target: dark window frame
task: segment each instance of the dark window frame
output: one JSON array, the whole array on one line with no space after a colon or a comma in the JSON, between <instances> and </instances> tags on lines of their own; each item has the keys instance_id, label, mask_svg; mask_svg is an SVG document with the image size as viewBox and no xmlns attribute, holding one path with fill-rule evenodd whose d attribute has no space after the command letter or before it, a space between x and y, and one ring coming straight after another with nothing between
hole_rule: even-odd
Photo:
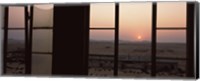
<instances>
[{"instance_id":1,"label":"dark window frame","mask_svg":"<svg viewBox=\"0 0 200 81\"><path fill-rule=\"evenodd\" d=\"M152 4L152 30L151 55L151 64L152 62L151 69L151 76L154 77L156 76L156 59L158 59L156 56L156 40L157 30L186 30L186 42L187 54L186 52L187 57L185 58L179 58L181 60L185 60L186 58L186 70L187 72L186 73L187 77L193 77L195 76L194 71L194 48L194 27L196 27L197 29L197 33L198 33L198 22L197 24L196 22L197 26L193 26L195 25L194 22L195 22L194 17L199 15L196 14L195 16L194 11L198 11L198 7L196 10L195 8L196 6L200 6L192 2L186 2L187 6L187 16L186 20L187 25L186 27L182 27L170 28L169 27L159 28L156 26L157 20L157 4L158 3L154 2ZM15 28L8 28L8 20L9 6L5 6L5 10L4 25L3 30L4 28L4 34L3 57L3 72L5 75L6 71L6 62L7 48L8 30L25 30L25 34L26 54L26 69L25 74L31 74L31 57L32 53L43 54L40 52L32 52L32 31L35 30L50 30L54 28L52 27L33 27L33 5L31 5L30 8L30 15L28 15L28 6L22 6L23 7L25 8L25 27L23 28L19 27ZM96 28L90 27L89 30L114 30L115 32L114 37L115 35L114 46L114 71L113 75L116 76L118 76L118 60L119 34L119 3L115 3L115 28ZM30 21L29 28L28 27L28 19L30 19ZM46 53L49 54L53 52L51 52ZM198 17L196 20L197 23L198 19ZM198 53L198 50L195 52ZM198 38L198 34L197 36L196 38ZM29 30L30 27L30 31L27 30ZM173 58L176 59L178 59L177 58ZM21 5L19 5L20 6L21 8ZM198 44L197 47L198 49ZM163 57L158 57L161 58Z\"/></svg>"},{"instance_id":2,"label":"dark window frame","mask_svg":"<svg viewBox=\"0 0 200 81\"><path fill-rule=\"evenodd\" d=\"M8 45L8 32L9 30L13 30L17 31L20 30L24 30L24 35L25 33L24 37L25 41L24 39L25 43L24 41L25 49L24 53L25 55L25 74L30 74L30 65L29 67L30 63L29 60L30 56L28 55L31 55L27 52L29 52L29 43L28 38L29 40L28 31L28 6L16 5L10 5L16 7L20 7L24 8L24 19L25 17L24 23L24 27L20 27L12 28L8 27L9 22L8 18L9 20L9 14L8 16L9 12L9 7L11 6L4 6L5 8L4 27L2 28L4 31L4 37L3 54L4 52L3 57L4 57L3 60L3 74L6 74L6 70L7 56L6 58L7 54L11 51L7 51L8 47L7 49Z\"/></svg>"},{"instance_id":3,"label":"dark window frame","mask_svg":"<svg viewBox=\"0 0 200 81\"><path fill-rule=\"evenodd\" d=\"M40 26L42 27L38 26L33 26L33 22L34 10L35 7L34 6L36 5L32 5L31 8L33 9L31 9L33 13L32 14L32 19L31 17L32 21L31 24L32 22L32 28L30 28L31 34L31 39L33 39L33 31L36 30L53 30L53 26L51 27L44 27ZM45 52L35 51L30 52L33 54L52 54L54 52ZM52 31L52 33L53 33L53 32ZM52 36L53 36L53 35L52 34ZM52 40L53 40L53 39L52 38ZM52 43L53 43L53 42L52 41ZM31 42L31 44L32 44L32 43ZM32 45L31 46L32 48ZM53 49L53 48L52 47L52 49ZM31 48L31 50L32 50L32 49Z\"/></svg>"},{"instance_id":4,"label":"dark window frame","mask_svg":"<svg viewBox=\"0 0 200 81\"><path fill-rule=\"evenodd\" d=\"M157 59L166 59L170 60L168 59L173 60L185 60L186 62L188 61L186 56L186 58L175 58L171 57L173 58L169 57L171 58L159 57L156 56L157 54L156 50L157 52L157 30L161 30L159 31L165 30L169 30L167 31L174 30L186 30L187 33L188 29L188 26L182 27L158 27L156 26L157 22L157 3L153 3L153 11L152 16L153 14L152 18L153 16L152 21L152 28L153 26L152 31L152 49L153 47L152 52L153 50L152 55L152 65L151 69L152 67L152 72L151 76L154 76L152 77L156 76L157 72L156 69L157 71ZM186 21L187 25L189 23L188 20L188 15L186 18L187 23ZM186 47L188 51L188 45L187 47L188 41L186 41ZM186 36L186 40L188 40L188 36ZM188 14L188 11L185 13ZM185 54L188 55L188 53ZM188 9L188 4L187 6ZM185 3L187 4L189 3ZM187 8L186 10L188 10Z\"/></svg>"},{"instance_id":5,"label":"dark window frame","mask_svg":"<svg viewBox=\"0 0 200 81\"><path fill-rule=\"evenodd\" d=\"M152 33L151 52L151 76L154 77L155 77L157 73L156 70L156 61L157 63L156 59L162 59L179 60L186 60L187 63L186 64L187 70L186 68L187 74L186 72L187 77L191 77L190 76L194 77L194 68L193 69L190 69L191 64L194 67L194 61L193 63L194 56L194 52L192 51L194 46L194 39L193 37L194 35L191 36L191 34L194 30L193 31L194 25L194 8L194 3L186 2L187 6L187 11L186 13L190 15L187 15L186 20L187 26L185 27L173 27L175 28L167 27L163 27L161 28L156 26L157 24L157 2L153 2L152 5ZM190 51L186 53L187 57L185 58L171 58L157 57L156 55L157 47L156 49L157 41L157 30L186 30L186 35L187 33L186 40L187 40L186 43L187 44L186 47L188 51L190 48ZM118 39L119 35L119 3L115 3L115 28L93 28L95 27L90 28L90 30L112 30L114 29L115 31L115 42L114 63L114 76L118 76L118 49L119 43L118 45L119 37ZM190 39L192 38L193 40ZM193 17L191 17L192 15ZM190 31L189 29L190 27ZM192 11L189 11L190 10ZM191 60L188 60L189 59Z\"/></svg>"}]
</instances>

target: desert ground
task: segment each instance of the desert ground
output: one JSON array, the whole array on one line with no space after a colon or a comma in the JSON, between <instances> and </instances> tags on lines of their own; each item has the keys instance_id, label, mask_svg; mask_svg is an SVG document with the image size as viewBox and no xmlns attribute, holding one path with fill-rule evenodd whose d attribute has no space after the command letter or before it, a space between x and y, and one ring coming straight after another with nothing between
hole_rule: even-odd
<instances>
[{"instance_id":1,"label":"desert ground","mask_svg":"<svg viewBox=\"0 0 200 81\"><path fill-rule=\"evenodd\" d=\"M119 76L132 77L146 77L150 76L151 62L151 43L149 42L120 42L119 45L119 62L118 69ZM157 76L162 76L169 77L167 76L174 77L181 77L185 76L185 68L186 48L186 44L184 43L157 43L157 56L156 54L157 60ZM90 59L89 64L90 68L89 71L89 75L94 76L112 76L113 74L113 70L114 50L114 44L113 42L105 41L91 41L90 44Z\"/></svg>"},{"instance_id":2,"label":"desert ground","mask_svg":"<svg viewBox=\"0 0 200 81\"><path fill-rule=\"evenodd\" d=\"M119 76L132 77L146 77L150 76L151 60L151 44L148 42L120 42L119 45L119 62L118 69ZM185 67L186 60L185 62L186 54L186 44L182 43L157 43L157 56L156 54L157 60L157 76L172 77L184 77L185 75ZM88 63L89 61L89 76L101 76L105 77L108 76L113 76L114 61L114 43L109 41L90 41L89 50L89 58ZM8 68L7 69L8 74L17 74L24 73L24 67L25 69L23 56L24 52L23 54L24 47L23 49L23 44L18 42L13 43L13 39L9 44L9 51L20 51L21 49L21 54L17 53L8 53L10 54L6 57L8 58L12 58L11 57L15 59L14 62L12 59L11 61L7 63ZM52 55L50 54L32 54L32 71L33 75L51 75ZM19 56L21 58L16 61L15 57L12 56L14 55L20 55L22 56Z\"/></svg>"}]
</instances>

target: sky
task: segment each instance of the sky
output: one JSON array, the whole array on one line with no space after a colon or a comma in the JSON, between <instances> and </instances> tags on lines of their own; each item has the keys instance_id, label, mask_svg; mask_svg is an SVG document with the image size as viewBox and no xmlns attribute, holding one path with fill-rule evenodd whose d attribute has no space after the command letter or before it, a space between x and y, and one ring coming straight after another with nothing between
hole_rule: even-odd
<instances>
[{"instance_id":1,"label":"sky","mask_svg":"<svg viewBox=\"0 0 200 81\"><path fill-rule=\"evenodd\" d=\"M120 3L119 30L119 38L120 40L136 42L141 41L151 41L151 31L152 7L152 3L150 2L143 2L139 3ZM186 3L184 2L159 2L157 5L158 9L157 10L157 27L186 27ZM90 22L90 26L94 28L105 27L103 28L110 27L114 27L114 15L115 17L114 10L114 4L112 3L97 3L91 5L91 13L90 11L91 17ZM185 36L186 34L185 30L159 30L157 36L157 41L160 42L183 42L187 41ZM112 30L92 30L91 34L91 39L100 40L113 40L114 38L114 31Z\"/></svg>"},{"instance_id":2,"label":"sky","mask_svg":"<svg viewBox=\"0 0 200 81\"><path fill-rule=\"evenodd\" d=\"M119 38L120 40L136 42L141 41L151 41L151 34L152 4L151 2L137 2L135 3L120 3L119 22ZM157 7L158 7L157 16L157 27L185 27L186 25L186 3L184 2L158 2ZM104 28L114 28L115 11L115 7L114 3L92 3L90 6L90 27L93 28L103 27ZM34 24L32 25L39 26L48 27L53 25L53 5L45 5L43 6L36 6L35 9ZM186 34L185 30L159 30L157 33L157 41L160 42L185 42L186 40ZM9 27L23 27L24 18L23 7L19 8L13 7L8 11L12 12L8 15L10 15L9 22ZM114 30L90 30L90 39L95 40L114 40ZM10 33L10 38L15 38L19 36L19 40L22 34L18 34L16 33L14 34Z\"/></svg>"}]
</instances>

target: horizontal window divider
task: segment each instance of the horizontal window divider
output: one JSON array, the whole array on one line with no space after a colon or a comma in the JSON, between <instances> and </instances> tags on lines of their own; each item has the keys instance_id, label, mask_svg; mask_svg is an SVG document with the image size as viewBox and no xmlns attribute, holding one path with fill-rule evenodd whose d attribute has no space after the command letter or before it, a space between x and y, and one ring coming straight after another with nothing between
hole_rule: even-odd
<instances>
[{"instance_id":1,"label":"horizontal window divider","mask_svg":"<svg viewBox=\"0 0 200 81\"><path fill-rule=\"evenodd\" d=\"M163 60L185 60L186 62L186 58L174 57L156 57L156 59Z\"/></svg>"},{"instance_id":2,"label":"horizontal window divider","mask_svg":"<svg viewBox=\"0 0 200 81\"><path fill-rule=\"evenodd\" d=\"M33 29L53 29L53 27L33 27Z\"/></svg>"},{"instance_id":3,"label":"horizontal window divider","mask_svg":"<svg viewBox=\"0 0 200 81\"><path fill-rule=\"evenodd\" d=\"M25 51L7 51L7 53L25 53Z\"/></svg>"},{"instance_id":4,"label":"horizontal window divider","mask_svg":"<svg viewBox=\"0 0 200 81\"><path fill-rule=\"evenodd\" d=\"M176 57L178 58L174 57L156 57L156 59L165 60L186 60L186 58L184 58ZM94 54L89 54L89 56L94 57L114 57L114 55L106 55Z\"/></svg>"},{"instance_id":5,"label":"horizontal window divider","mask_svg":"<svg viewBox=\"0 0 200 81\"><path fill-rule=\"evenodd\" d=\"M115 30L115 28L88 28L91 30Z\"/></svg>"},{"instance_id":6,"label":"horizontal window divider","mask_svg":"<svg viewBox=\"0 0 200 81\"><path fill-rule=\"evenodd\" d=\"M185 30L187 28L185 27L181 27L173 28L165 27L161 28L157 27L156 29L159 30Z\"/></svg>"},{"instance_id":7,"label":"horizontal window divider","mask_svg":"<svg viewBox=\"0 0 200 81\"><path fill-rule=\"evenodd\" d=\"M114 53L113 55L107 55L95 54L89 54L89 56L93 56L102 57L114 57Z\"/></svg>"},{"instance_id":8,"label":"horizontal window divider","mask_svg":"<svg viewBox=\"0 0 200 81\"><path fill-rule=\"evenodd\" d=\"M32 54L52 54L52 52L32 52Z\"/></svg>"},{"instance_id":9,"label":"horizontal window divider","mask_svg":"<svg viewBox=\"0 0 200 81\"><path fill-rule=\"evenodd\" d=\"M8 30L24 30L26 28L8 28ZM6 28L1 28L4 29Z\"/></svg>"}]
</instances>

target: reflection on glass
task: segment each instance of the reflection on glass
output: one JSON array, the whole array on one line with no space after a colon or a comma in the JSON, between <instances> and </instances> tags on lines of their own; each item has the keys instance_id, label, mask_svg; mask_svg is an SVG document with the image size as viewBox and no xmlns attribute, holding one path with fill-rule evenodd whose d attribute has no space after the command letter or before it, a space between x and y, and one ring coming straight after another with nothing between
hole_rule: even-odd
<instances>
[{"instance_id":1,"label":"reflection on glass","mask_svg":"<svg viewBox=\"0 0 200 81\"><path fill-rule=\"evenodd\" d=\"M31 70L32 73L30 74L37 75L51 75L52 67L52 55L51 54L47 55L49 54L32 54L32 72Z\"/></svg>"},{"instance_id":2,"label":"reflection on glass","mask_svg":"<svg viewBox=\"0 0 200 81\"><path fill-rule=\"evenodd\" d=\"M53 35L53 30L51 29L46 29L45 28L50 27L53 27L53 4L44 4L40 5L34 5L33 20L33 26L34 28L41 27L38 29L33 29L32 47L32 74L35 75L51 75L52 67L52 53ZM43 28L45 29L42 29L41 28Z\"/></svg>"},{"instance_id":3,"label":"reflection on glass","mask_svg":"<svg viewBox=\"0 0 200 81\"><path fill-rule=\"evenodd\" d=\"M9 24L8 25L9 28L23 28L25 25L25 18L24 7L9 7L9 11L8 18L9 16L8 21Z\"/></svg>"},{"instance_id":4,"label":"reflection on glass","mask_svg":"<svg viewBox=\"0 0 200 81\"><path fill-rule=\"evenodd\" d=\"M186 2L158 2L157 5L157 27L162 27L160 28L165 27L186 27Z\"/></svg>"},{"instance_id":5,"label":"reflection on glass","mask_svg":"<svg viewBox=\"0 0 200 81\"><path fill-rule=\"evenodd\" d=\"M33 30L33 34L32 45L32 51L35 52L52 52L52 39L53 41L52 34L52 30Z\"/></svg>"},{"instance_id":6,"label":"reflection on glass","mask_svg":"<svg viewBox=\"0 0 200 81\"><path fill-rule=\"evenodd\" d=\"M52 27L53 25L53 5L49 4L45 5L34 5L34 10L33 15L34 13L33 18L33 27Z\"/></svg>"},{"instance_id":7,"label":"reflection on glass","mask_svg":"<svg viewBox=\"0 0 200 81\"><path fill-rule=\"evenodd\" d=\"M157 61L157 74L158 76L173 77L181 77L185 76L186 58L186 31L184 30L161 30L157 31L157 42L158 40L157 47L157 53L156 57Z\"/></svg>"},{"instance_id":8,"label":"reflection on glass","mask_svg":"<svg viewBox=\"0 0 200 81\"><path fill-rule=\"evenodd\" d=\"M115 4L113 3L91 3L90 8L90 27L93 28L114 28L115 10Z\"/></svg>"},{"instance_id":9,"label":"reflection on glass","mask_svg":"<svg viewBox=\"0 0 200 81\"><path fill-rule=\"evenodd\" d=\"M119 76L133 77L131 76L138 77L144 77L150 76L151 63L150 58L151 60L151 11L152 9L151 8L152 4L150 3L120 3L120 18L119 41L119 66L118 64L119 72L118 70Z\"/></svg>"},{"instance_id":10,"label":"reflection on glass","mask_svg":"<svg viewBox=\"0 0 200 81\"><path fill-rule=\"evenodd\" d=\"M112 76L113 74L113 70L114 62L113 64L114 56L114 31L110 30L90 30L90 36L89 53L89 76Z\"/></svg>"},{"instance_id":11,"label":"reflection on glass","mask_svg":"<svg viewBox=\"0 0 200 81\"><path fill-rule=\"evenodd\" d=\"M52 34L52 30L33 30L32 48L32 53L33 51L32 58L32 74L35 75L49 75L51 74L52 64L52 39L53 41Z\"/></svg>"},{"instance_id":12,"label":"reflection on glass","mask_svg":"<svg viewBox=\"0 0 200 81\"><path fill-rule=\"evenodd\" d=\"M8 42L7 53L6 60L7 58L6 67L6 74L24 74L25 72L25 34L24 30L9 30L8 33Z\"/></svg>"}]
</instances>

